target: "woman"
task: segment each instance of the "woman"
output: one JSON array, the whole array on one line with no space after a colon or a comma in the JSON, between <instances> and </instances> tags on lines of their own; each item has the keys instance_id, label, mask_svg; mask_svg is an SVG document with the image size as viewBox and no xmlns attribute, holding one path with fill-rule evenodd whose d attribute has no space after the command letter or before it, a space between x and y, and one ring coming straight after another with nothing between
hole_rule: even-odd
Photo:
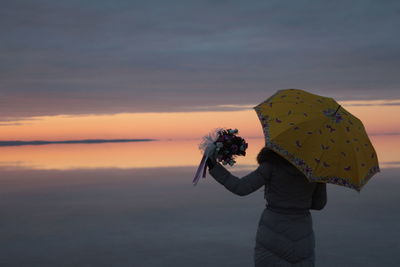
<instances>
[{"instance_id":1,"label":"woman","mask_svg":"<svg viewBox=\"0 0 400 267\"><path fill-rule=\"evenodd\" d=\"M315 242L310 209L321 210L327 203L326 183L309 182L305 176L295 167L285 159L265 146L257 155L258 168L240 179L234 176L213 158L207 160L210 175L218 182L233 193L242 196L250 194L265 185L265 192L264 197L267 203L259 221L254 252L255 267L274 266L314 266L315 258L314 254Z\"/></svg>"}]
</instances>

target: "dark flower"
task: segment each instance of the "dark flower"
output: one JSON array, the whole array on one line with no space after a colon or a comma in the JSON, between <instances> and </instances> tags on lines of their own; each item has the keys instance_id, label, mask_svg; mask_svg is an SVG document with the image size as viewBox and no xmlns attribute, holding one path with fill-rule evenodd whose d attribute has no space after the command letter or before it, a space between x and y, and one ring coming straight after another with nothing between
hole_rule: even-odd
<instances>
[{"instance_id":1,"label":"dark flower","mask_svg":"<svg viewBox=\"0 0 400 267\"><path fill-rule=\"evenodd\" d=\"M223 163L224 165L228 164L232 166L235 162L234 157L241 155L246 155L245 151L248 146L244 139L235 135L238 133L237 129L225 129L227 130L222 130L218 132L218 137L215 143L218 144L218 149L216 157L218 161Z\"/></svg>"}]
</instances>

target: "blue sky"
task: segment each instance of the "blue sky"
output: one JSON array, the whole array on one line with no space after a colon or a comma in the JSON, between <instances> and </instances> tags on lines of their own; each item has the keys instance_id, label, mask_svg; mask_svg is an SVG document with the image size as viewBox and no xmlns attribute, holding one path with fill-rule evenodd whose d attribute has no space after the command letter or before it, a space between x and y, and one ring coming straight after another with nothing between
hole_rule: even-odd
<instances>
[{"instance_id":1,"label":"blue sky","mask_svg":"<svg viewBox=\"0 0 400 267\"><path fill-rule=\"evenodd\" d=\"M341 100L378 99L399 99L400 39L398 32L400 5L399 1L210 1L82 1L4 0L0 12L0 29L4 33L0 46L0 112L3 121L28 116L66 114L97 114L127 112L146 112L193 111L207 105L207 110L219 110L218 105L250 105L259 103L280 88L300 88Z\"/></svg>"}]
</instances>

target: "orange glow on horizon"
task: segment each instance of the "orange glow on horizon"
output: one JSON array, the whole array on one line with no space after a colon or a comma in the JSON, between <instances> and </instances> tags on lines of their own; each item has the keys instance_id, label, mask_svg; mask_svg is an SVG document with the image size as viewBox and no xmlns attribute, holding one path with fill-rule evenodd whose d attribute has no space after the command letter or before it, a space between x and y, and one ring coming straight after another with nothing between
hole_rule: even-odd
<instances>
[{"instance_id":1,"label":"orange glow on horizon","mask_svg":"<svg viewBox=\"0 0 400 267\"><path fill-rule=\"evenodd\" d=\"M23 125L9 126L1 126L0 140L48 140L52 141L59 140L93 139L119 139L123 138L132 139L136 138L167 139L171 138L176 139L184 139L199 138L207 133L214 128L221 127L235 127L239 129L242 136L262 136L261 125L254 111L248 110L243 111L223 112L201 112L179 113L123 113L111 115L53 116L34 117L33 121L19 121Z\"/></svg>"},{"instance_id":2,"label":"orange glow on horizon","mask_svg":"<svg viewBox=\"0 0 400 267\"><path fill-rule=\"evenodd\" d=\"M85 168L144 168L165 167L194 166L199 164L202 156L201 152L198 148L200 141L190 140L184 141L161 141L118 143L88 144L66 144L36 145L0 147L0 167L16 167L34 169L54 169L63 170ZM246 139L249 144L246 157L237 157L238 163L246 165L256 165L255 155L264 144L264 139Z\"/></svg>"},{"instance_id":3,"label":"orange glow on horizon","mask_svg":"<svg viewBox=\"0 0 400 267\"><path fill-rule=\"evenodd\" d=\"M400 125L398 121L398 114L400 114L400 105L361 106L351 106L344 102L343 104L344 108L360 119L363 123L369 135L370 134L377 134L392 133L396 133L400 134Z\"/></svg>"},{"instance_id":4,"label":"orange glow on horizon","mask_svg":"<svg viewBox=\"0 0 400 267\"><path fill-rule=\"evenodd\" d=\"M67 170L71 169L104 168L119 168L123 169L132 168L179 167L186 166L193 166L193 174L201 159L202 154L198 147L200 140L185 140L181 141L165 141L118 143L88 144L66 144L36 145L0 147L0 167L8 168L46 169ZM373 136L371 140L376 150L381 168L385 168L400 167L400 152L397 148L400 143L400 135L394 136ZM233 170L250 170L257 166L256 157L258 153L265 143L263 138L254 139L250 138L245 140L249 143L246 156L236 158L237 164L232 167L227 166Z\"/></svg>"},{"instance_id":5,"label":"orange glow on horizon","mask_svg":"<svg viewBox=\"0 0 400 267\"><path fill-rule=\"evenodd\" d=\"M200 138L215 128L220 127L235 128L239 129L239 135L245 138L259 137L263 136L261 125L254 110L248 109L239 111L197 112L153 113L123 113L108 115L87 115L73 116L66 115L33 117L32 120L16 121L21 125L0 125L0 140L47 140L51 141L62 140L97 139L132 139L136 138L169 139L196 139ZM342 101L341 104L349 111L361 119L369 134L400 133L400 125L396 116L400 111L400 105L378 105L362 106L352 105L354 101Z\"/></svg>"}]
</instances>

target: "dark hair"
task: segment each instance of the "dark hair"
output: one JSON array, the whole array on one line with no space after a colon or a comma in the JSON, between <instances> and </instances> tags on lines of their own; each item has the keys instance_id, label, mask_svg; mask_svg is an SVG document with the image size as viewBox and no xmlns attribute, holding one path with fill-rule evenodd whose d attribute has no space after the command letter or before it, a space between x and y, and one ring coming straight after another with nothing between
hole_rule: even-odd
<instances>
[{"instance_id":1,"label":"dark hair","mask_svg":"<svg viewBox=\"0 0 400 267\"><path fill-rule=\"evenodd\" d=\"M267 161L274 164L274 163L283 162L287 161L287 160L274 151L272 150L268 147L264 146L260 151L257 156L257 160L258 164L260 164Z\"/></svg>"}]
</instances>

